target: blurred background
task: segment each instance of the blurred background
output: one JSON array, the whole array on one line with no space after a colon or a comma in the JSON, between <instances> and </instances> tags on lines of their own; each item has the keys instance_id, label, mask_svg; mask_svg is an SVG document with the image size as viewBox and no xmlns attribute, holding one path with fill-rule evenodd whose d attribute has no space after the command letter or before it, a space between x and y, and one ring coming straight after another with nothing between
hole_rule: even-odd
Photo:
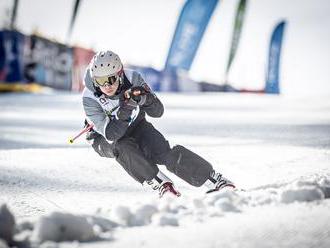
<instances>
[{"instance_id":1,"label":"blurred background","mask_svg":"<svg viewBox=\"0 0 330 248\"><path fill-rule=\"evenodd\" d=\"M43 86L71 91L80 91L83 87L81 78L94 52L103 49L108 49L118 53L126 66L139 70L146 78L148 82L155 91L193 91L253 92L297 96L321 95L330 93L330 14L330 2L326 0L203 0L139 0L135 1L125 0L0 0L0 91L34 91Z\"/></svg>"}]
</instances>

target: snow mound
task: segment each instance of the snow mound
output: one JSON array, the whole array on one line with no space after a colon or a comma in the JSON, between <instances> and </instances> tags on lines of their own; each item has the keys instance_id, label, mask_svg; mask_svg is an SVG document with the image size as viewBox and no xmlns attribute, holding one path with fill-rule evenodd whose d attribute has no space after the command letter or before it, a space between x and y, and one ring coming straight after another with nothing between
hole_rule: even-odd
<instances>
[{"instance_id":1,"label":"snow mound","mask_svg":"<svg viewBox=\"0 0 330 248\"><path fill-rule=\"evenodd\" d=\"M291 203L297 201L303 202L306 201L312 201L317 200L325 198L324 197L322 190L316 188L310 187L308 188L300 189L296 189L288 190L284 191L281 196L281 202L286 203Z\"/></svg>"},{"instance_id":2,"label":"snow mound","mask_svg":"<svg viewBox=\"0 0 330 248\"><path fill-rule=\"evenodd\" d=\"M173 214L168 214L170 213L165 214L161 213L156 213L152 218L152 224L156 225L157 226L179 226L178 217Z\"/></svg>"},{"instance_id":3,"label":"snow mound","mask_svg":"<svg viewBox=\"0 0 330 248\"><path fill-rule=\"evenodd\" d=\"M184 196L179 198L170 195L147 203L142 203L133 204L129 206L119 205L103 212L99 212L94 216L87 216L75 215L67 213L54 212L46 216L39 218L36 223L22 223L18 225L20 230L28 232L32 232L31 240L47 247L54 246L54 242L69 241L82 241L111 240L113 231L119 228L126 228L149 225L154 226L170 226L174 227L187 225L191 225L191 219L195 222L207 222L210 218L217 217L222 217L228 214L239 214L252 207L262 206L268 204L279 205L286 204L318 201L318 202L330 197L330 182L329 177L315 175L308 178L301 178L289 183L281 183L259 187L254 189L246 190L234 190L230 188L192 199ZM2 217L5 209L4 204L2 207ZM6 217L10 216L7 212Z\"/></svg>"},{"instance_id":4,"label":"snow mound","mask_svg":"<svg viewBox=\"0 0 330 248\"><path fill-rule=\"evenodd\" d=\"M0 240L0 248L8 248L7 244L6 243L6 242L1 239Z\"/></svg>"},{"instance_id":5,"label":"snow mound","mask_svg":"<svg viewBox=\"0 0 330 248\"><path fill-rule=\"evenodd\" d=\"M0 239L2 239L8 243L9 243L13 240L12 239L14 233L15 225L15 219L7 207L6 204L2 204L1 206L0 204Z\"/></svg>"},{"instance_id":6,"label":"snow mound","mask_svg":"<svg viewBox=\"0 0 330 248\"><path fill-rule=\"evenodd\" d=\"M222 191L211 194L205 199L206 202L209 207L214 207L220 211L223 212L240 212L242 211L238 208L242 203L242 199L239 194L239 191L234 191L230 188L226 189Z\"/></svg>"},{"instance_id":7,"label":"snow mound","mask_svg":"<svg viewBox=\"0 0 330 248\"><path fill-rule=\"evenodd\" d=\"M298 180L293 183L282 192L281 197L281 202L286 203L291 203L296 201L301 202L306 202L325 199L330 197L330 182L327 178L323 177L312 180Z\"/></svg>"},{"instance_id":8,"label":"snow mound","mask_svg":"<svg viewBox=\"0 0 330 248\"><path fill-rule=\"evenodd\" d=\"M100 216L86 216L88 223L90 223L93 227L96 234L101 232L108 232L115 228L119 226L118 223L117 223L106 218L104 218Z\"/></svg>"},{"instance_id":9,"label":"snow mound","mask_svg":"<svg viewBox=\"0 0 330 248\"><path fill-rule=\"evenodd\" d=\"M131 206L118 206L113 209L110 218L124 227L148 225L167 226L177 226L184 223L185 219L194 218L196 221L203 222L212 217L216 216L220 217L229 213L241 213L247 208L252 207L256 207L269 204L288 204L296 202L305 202L320 201L330 197L330 180L324 176L313 175L309 178L300 178L290 183L268 185L245 191L243 190L234 190L230 188L217 192L205 195L201 197L191 199L183 197L179 198L168 196L154 202L141 205L135 208Z\"/></svg>"},{"instance_id":10,"label":"snow mound","mask_svg":"<svg viewBox=\"0 0 330 248\"><path fill-rule=\"evenodd\" d=\"M76 240L81 241L88 241L95 240L96 236L94 232L93 226L88 222L86 217L73 215L74 214L54 212L49 215L41 217L36 224L33 234L34 239L39 242L50 241L60 242L61 241L72 241Z\"/></svg>"}]
</instances>

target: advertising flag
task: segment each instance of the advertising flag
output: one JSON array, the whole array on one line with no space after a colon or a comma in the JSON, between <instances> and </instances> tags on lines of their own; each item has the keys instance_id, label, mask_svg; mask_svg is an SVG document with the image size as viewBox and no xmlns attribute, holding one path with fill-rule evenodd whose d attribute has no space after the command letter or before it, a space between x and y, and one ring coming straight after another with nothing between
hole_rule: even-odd
<instances>
[{"instance_id":1,"label":"advertising flag","mask_svg":"<svg viewBox=\"0 0 330 248\"><path fill-rule=\"evenodd\" d=\"M243 25L245 12L247 4L247 0L241 0L238 5L235 19L234 28L232 36L230 52L227 65L226 68L225 79L225 83L226 83L229 71L237 50L241 34L242 28Z\"/></svg>"},{"instance_id":2,"label":"advertising flag","mask_svg":"<svg viewBox=\"0 0 330 248\"><path fill-rule=\"evenodd\" d=\"M282 43L284 30L286 25L286 21L281 21L275 28L272 34L269 49L268 63L267 72L266 78L265 93L279 94L280 92L279 81L279 75L280 59Z\"/></svg>"},{"instance_id":3,"label":"advertising flag","mask_svg":"<svg viewBox=\"0 0 330 248\"><path fill-rule=\"evenodd\" d=\"M178 21L169 52L167 58L165 66L165 70L172 69L183 69L189 71L206 28L214 10L217 4L218 0L187 0L182 10Z\"/></svg>"}]
</instances>

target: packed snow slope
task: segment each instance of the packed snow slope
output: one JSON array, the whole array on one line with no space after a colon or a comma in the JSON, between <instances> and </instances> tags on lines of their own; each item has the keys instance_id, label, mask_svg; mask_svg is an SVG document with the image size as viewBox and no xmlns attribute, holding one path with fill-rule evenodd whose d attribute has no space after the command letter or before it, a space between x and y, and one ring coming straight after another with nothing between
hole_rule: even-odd
<instances>
[{"instance_id":1,"label":"packed snow slope","mask_svg":"<svg viewBox=\"0 0 330 248\"><path fill-rule=\"evenodd\" d=\"M5 203L16 218L16 240L22 239L27 240L35 247L158 247L275 247L330 247L330 97L314 98L289 98L280 96L264 95L206 93L202 94L158 94L165 106L165 113L161 119L149 119L168 139L171 145L180 144L196 152L211 162L217 171L221 172L244 191L227 190L205 196L205 188L195 188L160 167L173 180L182 194L181 198L165 197L159 200L156 192L135 182L114 160L99 157L82 138L71 145L66 141L82 129L84 117L79 94L53 92L45 94L0 94L0 205Z\"/></svg>"}]
</instances>

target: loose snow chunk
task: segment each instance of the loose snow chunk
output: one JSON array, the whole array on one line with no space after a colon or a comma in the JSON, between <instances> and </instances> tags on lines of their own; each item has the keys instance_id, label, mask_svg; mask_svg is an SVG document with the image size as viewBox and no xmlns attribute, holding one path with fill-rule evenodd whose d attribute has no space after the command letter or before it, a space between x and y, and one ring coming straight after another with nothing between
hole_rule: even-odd
<instances>
[{"instance_id":1,"label":"loose snow chunk","mask_svg":"<svg viewBox=\"0 0 330 248\"><path fill-rule=\"evenodd\" d=\"M157 213L159 214L155 214L152 218L152 223L153 225L162 226L177 226L179 225L178 220L176 216L176 215L168 213Z\"/></svg>"},{"instance_id":2,"label":"loose snow chunk","mask_svg":"<svg viewBox=\"0 0 330 248\"><path fill-rule=\"evenodd\" d=\"M40 244L39 248L57 248L59 247L58 243L50 241L47 241L45 242L41 244Z\"/></svg>"},{"instance_id":3,"label":"loose snow chunk","mask_svg":"<svg viewBox=\"0 0 330 248\"><path fill-rule=\"evenodd\" d=\"M111 216L112 218L120 224L126 226L132 226L134 221L134 216L131 211L129 207L123 206L119 206L115 207Z\"/></svg>"},{"instance_id":4,"label":"loose snow chunk","mask_svg":"<svg viewBox=\"0 0 330 248\"><path fill-rule=\"evenodd\" d=\"M220 208L222 211L227 212L241 212L235 205L232 201L227 198L222 198L224 199L218 199L215 203L215 207Z\"/></svg>"},{"instance_id":5,"label":"loose snow chunk","mask_svg":"<svg viewBox=\"0 0 330 248\"><path fill-rule=\"evenodd\" d=\"M119 205L114 208L110 217L121 225L124 226L128 227L135 226L142 226L150 224L152 216L159 211L156 205L152 204L144 204L140 206L139 206L135 209L131 209L130 207L124 206Z\"/></svg>"},{"instance_id":6,"label":"loose snow chunk","mask_svg":"<svg viewBox=\"0 0 330 248\"><path fill-rule=\"evenodd\" d=\"M318 183L319 183L319 185L321 188L324 194L325 198L330 198L330 180L325 177L321 177Z\"/></svg>"},{"instance_id":7,"label":"loose snow chunk","mask_svg":"<svg viewBox=\"0 0 330 248\"><path fill-rule=\"evenodd\" d=\"M135 225L139 225L138 226L149 224L153 215L158 212L158 211L157 207L150 204L145 204L147 205L143 205L136 210L135 215Z\"/></svg>"},{"instance_id":8,"label":"loose snow chunk","mask_svg":"<svg viewBox=\"0 0 330 248\"><path fill-rule=\"evenodd\" d=\"M14 217L7 207L7 205L6 204L2 204L1 206L0 204L0 238L3 239L8 242L12 241L12 238L14 233L15 223L15 219Z\"/></svg>"},{"instance_id":9,"label":"loose snow chunk","mask_svg":"<svg viewBox=\"0 0 330 248\"><path fill-rule=\"evenodd\" d=\"M0 248L8 248L7 244L6 243L4 240L0 239Z\"/></svg>"},{"instance_id":10,"label":"loose snow chunk","mask_svg":"<svg viewBox=\"0 0 330 248\"><path fill-rule=\"evenodd\" d=\"M281 203L291 203L296 201L301 202L308 202L317 200L321 200L329 197L328 194L329 194L328 190L330 189L330 185L329 181L326 177L322 177L314 176L308 180L304 179L295 181L292 185L287 185L281 193Z\"/></svg>"},{"instance_id":11,"label":"loose snow chunk","mask_svg":"<svg viewBox=\"0 0 330 248\"><path fill-rule=\"evenodd\" d=\"M33 234L34 238L39 242L50 241L60 242L61 241L72 241L76 240L81 241L90 241L95 239L95 236L92 225L88 223L86 217L78 216L66 213L53 212L50 215L41 217L37 223Z\"/></svg>"},{"instance_id":12,"label":"loose snow chunk","mask_svg":"<svg viewBox=\"0 0 330 248\"><path fill-rule=\"evenodd\" d=\"M106 218L105 218L98 216L86 216L89 223L91 224L95 227L96 226L100 228L102 232L106 232L110 231L115 228L119 226L118 225L117 223Z\"/></svg>"},{"instance_id":13,"label":"loose snow chunk","mask_svg":"<svg viewBox=\"0 0 330 248\"><path fill-rule=\"evenodd\" d=\"M306 202L324 199L324 194L322 190L319 188L310 186L308 187L293 189L288 189L283 191L281 195L281 202L286 203L291 203L296 201L301 202Z\"/></svg>"},{"instance_id":14,"label":"loose snow chunk","mask_svg":"<svg viewBox=\"0 0 330 248\"><path fill-rule=\"evenodd\" d=\"M243 203L243 198L238 194L234 191L230 189L224 189L224 190L217 192L212 193L210 196L206 198L206 200L209 206L214 206L219 209L220 209L225 212L239 212L241 211L237 208Z\"/></svg>"},{"instance_id":15,"label":"loose snow chunk","mask_svg":"<svg viewBox=\"0 0 330 248\"><path fill-rule=\"evenodd\" d=\"M194 199L192 200L193 206L197 209L204 209L205 207L205 205L202 199Z\"/></svg>"}]
</instances>

